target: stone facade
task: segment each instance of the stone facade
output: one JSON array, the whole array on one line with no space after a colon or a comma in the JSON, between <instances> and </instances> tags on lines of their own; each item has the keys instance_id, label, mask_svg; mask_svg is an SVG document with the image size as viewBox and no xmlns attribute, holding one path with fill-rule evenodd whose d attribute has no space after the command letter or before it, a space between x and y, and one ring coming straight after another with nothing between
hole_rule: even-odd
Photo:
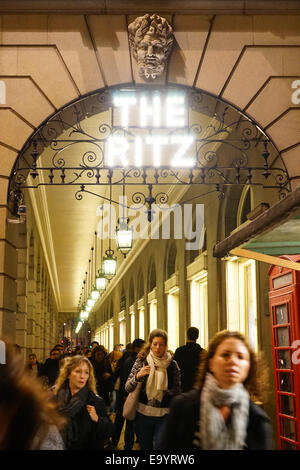
<instances>
[{"instance_id":1,"label":"stone facade","mask_svg":"<svg viewBox=\"0 0 300 470\"><path fill-rule=\"evenodd\" d=\"M0 104L0 335L11 338L22 346L25 356L32 351L37 353L39 360L47 357L50 347L57 343L59 329L70 314L58 315L56 282L54 278L53 262L46 258L39 231L40 214L29 209L26 224L12 225L6 221L11 217L7 203L7 192L10 175L19 152L35 129L58 109L94 90L121 84L144 84L129 49L128 26L136 17L153 11L118 11L83 11L69 11L69 2L64 2L66 9L62 14L41 9L38 13L8 10L6 5L0 15L0 80L4 83L5 95ZM299 177L299 141L300 107L292 99L294 81L300 79L300 11L294 1L292 15L268 15L266 11L254 11L226 14L222 11L191 11L191 2L187 2L187 10L174 14L164 14L174 31L174 45L168 66L154 84L179 84L201 89L232 104L253 119L271 139L280 153L290 177ZM150 304L155 299L157 311L157 326L167 328L167 282L175 286L179 312L179 343L184 344L186 327L190 326L190 295L187 269L195 260L207 270L208 334L210 338L218 330L227 327L226 306L225 263L211 256L213 246L234 228L241 192L231 189L217 207L213 197L207 196L204 201L207 236L205 253L187 254L183 246L184 240L152 240L141 245L141 249L115 278L90 319L90 324L94 335L104 328L109 336L109 328L113 328L115 344L120 340L119 313L124 311L126 342L131 339L131 315L135 313L134 337L140 335L139 312L143 306L145 323L144 332L146 338L150 328ZM265 353L272 369L271 336L266 298L268 289L267 267L257 263L258 345ZM254 190L253 208L262 201L274 204L276 195L268 195L267 200L262 190ZM266 408L274 419L274 397ZM175 247L175 256L169 264L171 246ZM299 186L299 179L293 179L292 188ZM125 306L120 302L125 296Z\"/></svg>"}]
</instances>

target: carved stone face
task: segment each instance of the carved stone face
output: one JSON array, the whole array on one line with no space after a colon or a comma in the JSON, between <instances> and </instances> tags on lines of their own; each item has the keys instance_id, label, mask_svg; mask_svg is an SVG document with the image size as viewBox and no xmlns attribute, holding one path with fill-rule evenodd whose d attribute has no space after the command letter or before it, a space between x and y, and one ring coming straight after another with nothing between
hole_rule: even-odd
<instances>
[{"instance_id":1,"label":"carved stone face","mask_svg":"<svg viewBox=\"0 0 300 470\"><path fill-rule=\"evenodd\" d=\"M148 14L144 16L136 18L134 22L130 24L128 28L129 32L129 39L134 58L136 59L140 76L147 80L154 80L163 73L167 59L170 53L173 41L173 36L172 29L166 20L156 15L151 16Z\"/></svg>"}]
</instances>

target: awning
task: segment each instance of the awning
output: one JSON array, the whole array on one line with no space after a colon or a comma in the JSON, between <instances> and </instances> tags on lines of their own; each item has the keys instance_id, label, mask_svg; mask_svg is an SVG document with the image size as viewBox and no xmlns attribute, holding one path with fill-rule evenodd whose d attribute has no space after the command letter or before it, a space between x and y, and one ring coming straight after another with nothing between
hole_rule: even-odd
<instances>
[{"instance_id":1,"label":"awning","mask_svg":"<svg viewBox=\"0 0 300 470\"><path fill-rule=\"evenodd\" d=\"M300 187L251 221L242 226L229 236L214 246L213 253L215 257L222 258L233 255L248 258L297 270L300 270L299 264L278 257L282 255L300 254Z\"/></svg>"}]
</instances>

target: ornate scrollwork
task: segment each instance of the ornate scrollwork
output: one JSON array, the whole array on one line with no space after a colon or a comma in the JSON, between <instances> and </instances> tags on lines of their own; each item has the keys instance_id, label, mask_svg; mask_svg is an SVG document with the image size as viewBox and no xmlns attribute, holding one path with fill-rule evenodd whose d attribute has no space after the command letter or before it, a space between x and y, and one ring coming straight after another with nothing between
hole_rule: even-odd
<instances>
[{"instance_id":1,"label":"ornate scrollwork","mask_svg":"<svg viewBox=\"0 0 300 470\"><path fill-rule=\"evenodd\" d=\"M193 143L189 150L191 158L195 165L179 168L165 165L160 167L151 165L122 167L119 156L115 159L120 166L112 167L107 154L109 146L105 144L109 137L122 136L130 143L130 152L134 155L136 137L147 140L148 136L157 135L155 127L134 125L122 128L118 123L117 113L111 112L109 108L113 105L112 92L108 90L91 95L57 113L35 132L20 154L14 169L9 188L9 198L13 198L16 190L43 185L72 185L84 188L84 184L91 185L148 185L148 195L136 191L132 197L132 201L139 206L146 205L150 208L157 201L162 205L167 195L162 192L152 196L152 185L188 185L195 184L212 186L219 185L218 195L224 194L223 187L234 184L243 185L257 185L278 190L281 199L290 189L290 182L286 169L273 167L270 161L275 161L278 153L268 138L252 121L229 105L203 92L188 89L185 94L189 105L188 118L183 127L164 127L163 131L170 141L176 136L193 136ZM38 156L44 152L42 162L50 162L48 166L39 166ZM29 186L25 179L29 173L34 180L34 186ZM80 189L75 195L76 199L82 200L84 189ZM104 113L100 118L93 116L92 126L88 125L93 114ZM146 150L141 158L146 158L151 154L151 150ZM41 173L47 177L39 180ZM170 153L177 150L171 147ZM104 117L110 116L106 123Z\"/></svg>"}]
</instances>

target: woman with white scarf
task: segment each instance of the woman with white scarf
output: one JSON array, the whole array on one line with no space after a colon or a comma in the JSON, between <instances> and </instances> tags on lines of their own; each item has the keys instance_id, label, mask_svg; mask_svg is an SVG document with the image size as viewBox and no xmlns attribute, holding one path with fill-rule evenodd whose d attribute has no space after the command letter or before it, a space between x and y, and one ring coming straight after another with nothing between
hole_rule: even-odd
<instances>
[{"instance_id":1,"label":"woman with white scarf","mask_svg":"<svg viewBox=\"0 0 300 470\"><path fill-rule=\"evenodd\" d=\"M149 334L149 341L147 345L139 354L126 383L125 388L128 393L132 392L141 381L142 383L135 422L135 429L139 439L140 445L142 450L147 450L158 449L163 428L169 409L171 399L181 391L180 378L180 371L178 365L167 351L167 334L164 330L156 329Z\"/></svg>"},{"instance_id":2,"label":"woman with white scarf","mask_svg":"<svg viewBox=\"0 0 300 470\"><path fill-rule=\"evenodd\" d=\"M263 410L251 400L262 401L265 390L266 376L266 367L258 365L257 359L248 342L244 336L238 332L224 330L218 333L211 341L207 352L203 355L194 389L177 397L173 401L160 446L161 449L237 450L266 450L271 448L271 429L269 419Z\"/></svg>"}]
</instances>

